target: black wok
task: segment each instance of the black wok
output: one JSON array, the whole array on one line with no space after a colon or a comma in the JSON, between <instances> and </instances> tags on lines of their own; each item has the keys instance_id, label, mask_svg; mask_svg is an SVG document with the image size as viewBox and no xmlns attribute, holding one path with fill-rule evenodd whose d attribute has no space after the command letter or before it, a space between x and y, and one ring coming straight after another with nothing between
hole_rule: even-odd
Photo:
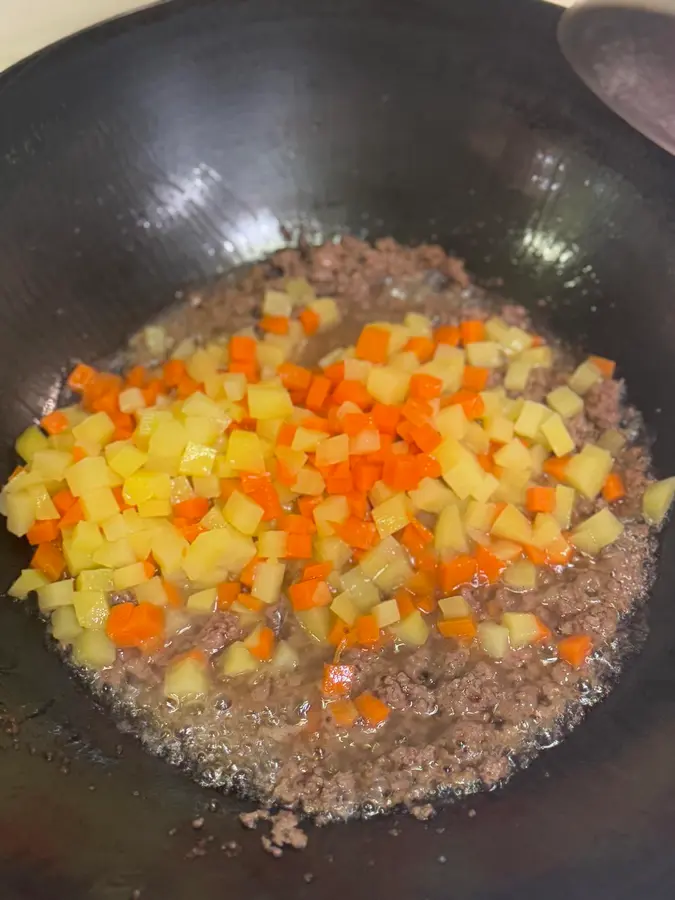
<instances>
[{"instance_id":1,"label":"black wok","mask_svg":"<svg viewBox=\"0 0 675 900\"><path fill-rule=\"evenodd\" d=\"M554 42L559 10L526 0L306 0L177 2L98 28L45 52L5 75L0 92L0 352L2 477L11 470L13 436L39 413L61 371L76 357L94 360L114 351L135 328L162 309L178 289L269 251L282 241L280 228L303 229L314 237L342 230L409 241L434 239L465 257L479 277L503 276L505 293L523 300L564 336L618 360L633 401L645 411L659 475L672 473L675 448L675 162L601 106L567 68ZM395 897L412 899L669 898L675 896L675 604L675 525L664 533L660 574L649 609L650 634L643 652L629 664L614 693L560 746L544 754L505 789L445 811L427 827L410 820L382 820L311 830L309 849L275 862L236 822L241 805L199 787L118 731L45 647L40 623L15 604L0 604L0 897L126 899L138 888L143 898ZM25 547L1 532L0 561L5 585L26 558ZM184 858L197 839L213 834L203 858ZM219 847L234 838L243 845L235 859ZM203 812L205 827L195 832L189 822Z\"/></svg>"}]
</instances>

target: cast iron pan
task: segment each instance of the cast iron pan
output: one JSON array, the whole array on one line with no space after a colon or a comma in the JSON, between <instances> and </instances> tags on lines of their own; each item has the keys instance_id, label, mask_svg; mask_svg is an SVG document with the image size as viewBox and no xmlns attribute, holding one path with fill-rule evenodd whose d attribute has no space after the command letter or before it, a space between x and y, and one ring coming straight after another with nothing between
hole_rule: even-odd
<instances>
[{"instance_id":1,"label":"cast iron pan","mask_svg":"<svg viewBox=\"0 0 675 900\"><path fill-rule=\"evenodd\" d=\"M0 356L2 477L11 470L13 437L40 409L71 359L104 357L183 288L264 253L281 243L280 226L319 236L340 230L417 241L433 238L462 255L480 277L503 276L506 293L526 301L560 333L617 360L654 438L657 473L671 474L675 457L675 163L604 108L568 70L555 44L557 9L524 0L308 0L178 1L80 35L9 73L0 91ZM40 624L15 604L0 603L0 894L4 900L128 898L138 888L143 898L392 898L473 900L670 897L675 894L675 664L675 527L664 534L660 574L649 610L651 632L644 652L631 662L616 689L560 747L550 750L502 790L445 811L427 827L413 821L385 819L310 830L309 850L274 861L236 821L242 805L197 786L115 729L45 647ZM1 577L6 584L26 558L25 548L0 532ZM214 835L203 858L185 859L196 838ZM234 859L219 846L236 838L243 846ZM203 812L207 824L196 833L189 822Z\"/></svg>"}]
</instances>

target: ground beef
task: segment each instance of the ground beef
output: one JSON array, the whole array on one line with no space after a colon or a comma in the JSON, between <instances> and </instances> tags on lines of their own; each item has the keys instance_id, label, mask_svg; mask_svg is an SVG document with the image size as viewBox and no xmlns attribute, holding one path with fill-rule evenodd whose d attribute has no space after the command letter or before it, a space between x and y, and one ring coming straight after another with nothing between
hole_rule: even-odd
<instances>
[{"instance_id":1,"label":"ground beef","mask_svg":"<svg viewBox=\"0 0 675 900\"><path fill-rule=\"evenodd\" d=\"M623 382L616 380L603 380L602 382L591 387L584 399L586 417L601 430L617 428L621 420L622 413L621 408L621 400L624 388Z\"/></svg>"}]
</instances>

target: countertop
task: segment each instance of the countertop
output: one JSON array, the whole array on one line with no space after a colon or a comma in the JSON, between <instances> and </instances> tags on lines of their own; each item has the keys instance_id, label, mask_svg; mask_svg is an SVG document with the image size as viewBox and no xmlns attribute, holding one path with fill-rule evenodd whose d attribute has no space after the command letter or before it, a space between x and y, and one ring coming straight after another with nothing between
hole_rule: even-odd
<instances>
[{"instance_id":1,"label":"countertop","mask_svg":"<svg viewBox=\"0 0 675 900\"><path fill-rule=\"evenodd\" d=\"M68 35L102 21L152 5L159 0L0 0L0 71L36 51ZM547 0L567 7L575 0Z\"/></svg>"}]
</instances>

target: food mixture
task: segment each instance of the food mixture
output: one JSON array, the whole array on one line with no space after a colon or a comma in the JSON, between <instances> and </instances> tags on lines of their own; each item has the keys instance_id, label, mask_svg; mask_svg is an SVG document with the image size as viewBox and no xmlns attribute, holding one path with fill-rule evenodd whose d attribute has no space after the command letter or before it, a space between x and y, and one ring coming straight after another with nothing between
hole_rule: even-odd
<instances>
[{"instance_id":1,"label":"food mixture","mask_svg":"<svg viewBox=\"0 0 675 900\"><path fill-rule=\"evenodd\" d=\"M53 637L98 690L108 695L154 751L191 768L201 782L238 791L327 820L387 810L497 784L511 774L516 760L553 741L563 720L574 722L616 645L619 624L645 596L655 551L650 529L662 525L675 491L675 478L652 481L636 413L624 405L613 362L595 355L580 361L534 330L523 307L497 302L470 285L461 263L433 245L407 249L388 239L372 246L348 237L340 242L285 251L136 337L122 375L77 364L67 380L74 402L46 415L19 437L15 447L22 460L0 495L8 529L34 545L32 561L9 589L16 599L35 591Z\"/></svg>"}]
</instances>

